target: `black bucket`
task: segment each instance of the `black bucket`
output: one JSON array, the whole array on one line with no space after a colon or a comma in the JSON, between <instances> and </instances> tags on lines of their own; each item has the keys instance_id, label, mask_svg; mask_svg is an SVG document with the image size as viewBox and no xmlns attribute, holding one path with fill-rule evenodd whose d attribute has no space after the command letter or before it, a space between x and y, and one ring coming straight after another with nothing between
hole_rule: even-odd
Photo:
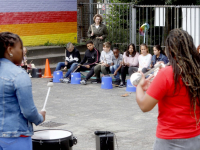
<instances>
[{"instance_id":1,"label":"black bucket","mask_svg":"<svg viewBox=\"0 0 200 150\"><path fill-rule=\"evenodd\" d=\"M31 74L32 78L41 78L42 76L42 72L41 68L32 68Z\"/></svg>"}]
</instances>

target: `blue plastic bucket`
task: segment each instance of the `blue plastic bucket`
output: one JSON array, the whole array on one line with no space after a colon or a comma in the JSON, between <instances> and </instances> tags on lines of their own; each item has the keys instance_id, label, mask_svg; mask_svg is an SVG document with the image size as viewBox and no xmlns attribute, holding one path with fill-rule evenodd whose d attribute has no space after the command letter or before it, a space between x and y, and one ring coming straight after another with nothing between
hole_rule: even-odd
<instances>
[{"instance_id":1,"label":"blue plastic bucket","mask_svg":"<svg viewBox=\"0 0 200 150\"><path fill-rule=\"evenodd\" d=\"M81 79L81 75L80 72L74 72L76 73L71 73L71 84L80 84Z\"/></svg>"},{"instance_id":2,"label":"blue plastic bucket","mask_svg":"<svg viewBox=\"0 0 200 150\"><path fill-rule=\"evenodd\" d=\"M113 88L112 83L112 77L107 76L103 76L105 77L102 77L101 88L104 89L112 89Z\"/></svg>"},{"instance_id":3,"label":"blue plastic bucket","mask_svg":"<svg viewBox=\"0 0 200 150\"><path fill-rule=\"evenodd\" d=\"M63 72L61 71L54 71L53 76L53 82L55 83L59 83L60 81L61 78L62 80L63 76Z\"/></svg>"},{"instance_id":4,"label":"blue plastic bucket","mask_svg":"<svg viewBox=\"0 0 200 150\"><path fill-rule=\"evenodd\" d=\"M127 84L126 91L129 92L136 92L136 87L131 84L130 79L127 80Z\"/></svg>"}]
</instances>

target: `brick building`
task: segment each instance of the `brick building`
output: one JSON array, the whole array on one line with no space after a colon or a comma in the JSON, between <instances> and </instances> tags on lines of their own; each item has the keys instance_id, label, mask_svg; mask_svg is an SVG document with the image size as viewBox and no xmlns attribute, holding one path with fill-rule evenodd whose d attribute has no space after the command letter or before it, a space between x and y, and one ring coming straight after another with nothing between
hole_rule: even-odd
<instances>
[{"instance_id":1,"label":"brick building","mask_svg":"<svg viewBox=\"0 0 200 150\"><path fill-rule=\"evenodd\" d=\"M48 42L51 43L65 43L70 42L77 43L77 0L36 0L38 1L32 0L1 0L0 15L0 32L9 31L17 34L21 37L23 42L25 46L34 45L43 45Z\"/></svg>"}]
</instances>

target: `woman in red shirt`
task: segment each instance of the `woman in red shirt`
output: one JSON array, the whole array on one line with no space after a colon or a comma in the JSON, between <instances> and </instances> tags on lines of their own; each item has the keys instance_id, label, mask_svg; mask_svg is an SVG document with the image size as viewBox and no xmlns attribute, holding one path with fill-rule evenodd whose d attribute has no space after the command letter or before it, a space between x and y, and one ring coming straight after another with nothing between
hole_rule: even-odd
<instances>
[{"instance_id":1,"label":"woman in red shirt","mask_svg":"<svg viewBox=\"0 0 200 150\"><path fill-rule=\"evenodd\" d=\"M165 43L166 47L165 51L171 65L160 70L157 75L154 79L150 85L148 80L145 81L144 74L141 80L137 87L136 95L136 99L139 106L143 112L151 111L158 102L158 122L156 134L156 138L154 146L154 150L200 150L200 93L200 58L198 54L194 45L192 37L185 31L180 29L175 29L170 32ZM145 89L147 89L145 94Z\"/></svg>"}]
</instances>

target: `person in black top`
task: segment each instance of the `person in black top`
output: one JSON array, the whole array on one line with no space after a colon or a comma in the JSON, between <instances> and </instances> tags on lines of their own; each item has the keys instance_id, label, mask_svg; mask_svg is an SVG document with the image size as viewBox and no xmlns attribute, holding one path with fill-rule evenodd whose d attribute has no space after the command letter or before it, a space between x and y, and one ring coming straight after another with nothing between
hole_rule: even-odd
<instances>
[{"instance_id":1,"label":"person in black top","mask_svg":"<svg viewBox=\"0 0 200 150\"><path fill-rule=\"evenodd\" d=\"M100 57L100 53L96 48L95 50L94 45L92 41L87 41L86 44L87 48L88 48L85 53L85 55L82 61L77 66L73 66L75 67L71 70L78 72L83 71L90 70L90 71L86 76L85 80L82 80L80 83L84 85L88 84L87 83L87 80L91 78L94 74L94 68L99 62ZM77 68L78 66L78 70Z\"/></svg>"},{"instance_id":2,"label":"person in black top","mask_svg":"<svg viewBox=\"0 0 200 150\"><path fill-rule=\"evenodd\" d=\"M55 71L60 70L61 70L61 67L64 67L64 69L68 68L68 72L65 74L64 78L61 82L64 82L62 81L66 79L65 78L68 78L71 72L73 67L77 64L81 62L81 59L79 51L75 48L71 42L69 42L66 46L66 55L65 62L60 62L58 63L56 68Z\"/></svg>"}]
</instances>

